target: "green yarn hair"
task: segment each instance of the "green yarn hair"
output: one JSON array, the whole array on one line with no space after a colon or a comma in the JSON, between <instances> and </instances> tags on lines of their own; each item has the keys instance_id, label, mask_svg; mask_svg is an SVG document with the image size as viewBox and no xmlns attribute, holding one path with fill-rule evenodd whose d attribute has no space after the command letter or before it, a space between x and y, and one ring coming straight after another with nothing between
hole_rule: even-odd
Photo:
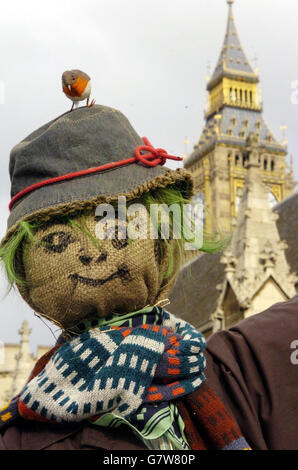
<instances>
[{"instance_id":1,"label":"green yarn hair","mask_svg":"<svg viewBox=\"0 0 298 470\"><path fill-rule=\"evenodd\" d=\"M190 243L193 247L193 249L201 252L212 253L221 251L226 247L230 240L229 237L217 234L210 235L203 231L203 234L197 234L200 242L202 238L202 243L198 244L195 240L192 243L192 239L195 229L193 221L189 219L189 217L182 218L180 227L174 226L173 214L170 212L170 220L172 224L172 233L177 229L181 235L181 239L175 239L179 249L180 259L180 265L183 257L184 247L185 242ZM150 208L151 204L164 204L169 207L175 204L179 206L181 215L183 212L183 206L186 204L193 204L190 200L184 198L181 192L171 186L163 189L158 189L153 192L145 193L141 198L141 202L145 205L148 212L150 213ZM163 246L167 249L169 257L169 262L166 277L171 274L173 267L173 250L171 250L168 240L163 235L159 221L155 221L160 238L164 241Z\"/></svg>"},{"instance_id":2,"label":"green yarn hair","mask_svg":"<svg viewBox=\"0 0 298 470\"><path fill-rule=\"evenodd\" d=\"M19 271L17 267L21 252L21 248L25 240L26 241L33 241L36 227L32 224L25 221L22 221L19 225L15 231L5 244L1 245L0 250L0 258L4 266L8 280L11 285L15 283L20 284L24 284L24 280Z\"/></svg>"},{"instance_id":3,"label":"green yarn hair","mask_svg":"<svg viewBox=\"0 0 298 470\"><path fill-rule=\"evenodd\" d=\"M20 269L22 265L22 253L25 243L31 242L34 243L36 229L49 224L48 222L36 224L33 222L22 221L9 239L5 243L0 246L0 260L4 266L9 284L26 285L26 280ZM182 214L184 204L191 204L190 200L184 199L182 193L172 186L164 189L158 189L153 192L144 193L138 200L132 200L127 204L138 203L144 205L150 215L150 208L152 204L165 204L169 206L176 203L180 208ZM193 247L201 252L213 253L221 251L225 248L229 240L227 237L216 235L210 236L210 234L203 233L203 243L199 247L194 240ZM180 265L183 257L184 242L190 242L189 236L193 227L192 221L182 218L181 227L174 227L173 213L170 213L171 233L180 228L181 238L173 240L179 248L180 260ZM169 277L173 269L173 250L168 241L163 235L161 225L159 220L154 219L153 222L157 228L158 235L161 240L161 248L167 250L168 254L168 267L164 277ZM79 213L79 220L76 222L71 218L65 216L61 219L65 222L70 224L83 232L99 247L102 243L88 229L85 224L84 213ZM185 220L189 223L184 225Z\"/></svg>"}]
</instances>

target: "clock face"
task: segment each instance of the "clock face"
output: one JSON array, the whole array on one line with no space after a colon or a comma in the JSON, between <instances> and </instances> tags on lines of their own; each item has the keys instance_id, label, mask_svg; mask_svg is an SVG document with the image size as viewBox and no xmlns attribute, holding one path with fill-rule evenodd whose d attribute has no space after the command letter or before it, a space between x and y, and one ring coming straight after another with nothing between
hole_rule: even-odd
<instances>
[{"instance_id":1,"label":"clock face","mask_svg":"<svg viewBox=\"0 0 298 470\"><path fill-rule=\"evenodd\" d=\"M275 206L277 203L278 205L278 201L274 194L270 191L268 194L268 198L269 202L271 208Z\"/></svg>"}]
</instances>

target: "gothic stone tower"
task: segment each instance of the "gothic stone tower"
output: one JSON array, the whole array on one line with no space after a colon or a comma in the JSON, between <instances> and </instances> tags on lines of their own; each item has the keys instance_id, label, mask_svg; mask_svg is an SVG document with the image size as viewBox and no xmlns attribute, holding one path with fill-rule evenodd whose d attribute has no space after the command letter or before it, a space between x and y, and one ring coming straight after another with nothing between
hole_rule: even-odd
<instances>
[{"instance_id":1,"label":"gothic stone tower","mask_svg":"<svg viewBox=\"0 0 298 470\"><path fill-rule=\"evenodd\" d=\"M293 192L295 185L292 171L286 173L286 160L287 148L275 138L268 126L262 112L261 92L257 70L252 69L241 46L235 25L232 5L235 0L227 0L229 6L227 28L224 42L217 65L212 76L207 83L208 101L205 111L205 125L199 141L190 155L186 157L184 165L194 176L197 198L204 201L205 209L205 224L206 232L231 232L237 215L238 206L242 196L249 155L247 148L247 138L252 132L258 136L261 151L260 155L261 175L262 180L269 189L269 194L271 205L281 201Z\"/></svg>"}]
</instances>

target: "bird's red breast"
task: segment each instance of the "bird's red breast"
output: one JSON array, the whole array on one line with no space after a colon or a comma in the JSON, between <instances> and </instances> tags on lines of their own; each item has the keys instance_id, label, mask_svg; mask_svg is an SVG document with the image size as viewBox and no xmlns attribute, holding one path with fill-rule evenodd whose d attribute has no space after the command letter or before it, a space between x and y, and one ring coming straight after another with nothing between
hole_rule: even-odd
<instances>
[{"instance_id":1,"label":"bird's red breast","mask_svg":"<svg viewBox=\"0 0 298 470\"><path fill-rule=\"evenodd\" d=\"M70 91L69 88L64 85L63 86L63 90L66 95L73 97L80 97L84 91L89 81L81 76L80 75L72 85Z\"/></svg>"}]
</instances>

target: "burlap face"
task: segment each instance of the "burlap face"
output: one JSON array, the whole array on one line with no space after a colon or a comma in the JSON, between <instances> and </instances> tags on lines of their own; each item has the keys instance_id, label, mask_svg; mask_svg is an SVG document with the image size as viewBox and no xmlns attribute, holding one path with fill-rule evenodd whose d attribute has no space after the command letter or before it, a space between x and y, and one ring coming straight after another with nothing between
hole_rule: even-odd
<instances>
[{"instance_id":1,"label":"burlap face","mask_svg":"<svg viewBox=\"0 0 298 470\"><path fill-rule=\"evenodd\" d=\"M37 230L34 242L25 244L23 254L23 264L26 280L26 287L19 288L22 296L35 311L65 328L70 328L85 318L108 317L114 314L125 314L155 303L166 298L174 282L179 266L174 262L174 268L170 276L165 278L168 261L167 250L160 250L161 241L148 238L135 240L107 239L98 243L84 231L77 227L68 223L53 223ZM84 224L89 233L95 237L97 221L93 213L86 213L84 217ZM81 224L81 219L73 219L75 223ZM177 257L176 251L173 258Z\"/></svg>"}]
</instances>

